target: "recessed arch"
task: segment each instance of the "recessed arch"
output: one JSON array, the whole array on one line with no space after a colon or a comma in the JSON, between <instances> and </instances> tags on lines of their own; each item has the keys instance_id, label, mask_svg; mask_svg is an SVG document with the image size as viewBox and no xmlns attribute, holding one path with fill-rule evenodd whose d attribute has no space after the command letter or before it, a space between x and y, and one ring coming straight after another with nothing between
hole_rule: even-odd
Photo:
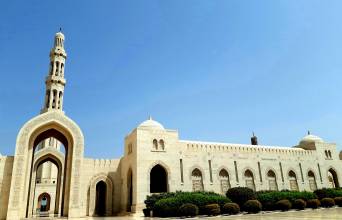
<instances>
[{"instance_id":1,"label":"recessed arch","mask_svg":"<svg viewBox=\"0 0 342 220\"><path fill-rule=\"evenodd\" d=\"M256 190L255 187L254 175L252 171L250 169L246 169L248 170L245 170L244 175L245 183L246 187L247 187L255 191Z\"/></svg>"},{"instance_id":2,"label":"recessed arch","mask_svg":"<svg viewBox=\"0 0 342 220\"><path fill-rule=\"evenodd\" d=\"M97 198L97 193L99 189L97 188L97 184L102 181L104 183L102 184L101 182L101 192L103 193L103 184L105 184L105 202L101 204L105 206L105 208L104 213L100 213L100 215L109 216L112 214L112 210L113 192L113 182L109 176L105 173L99 173L92 178L90 182L89 189L89 202L88 200L89 206L89 216L94 216L98 215L96 208L97 203L96 203L98 196ZM103 198L103 195L100 197Z\"/></svg>"},{"instance_id":3,"label":"recessed arch","mask_svg":"<svg viewBox=\"0 0 342 220\"><path fill-rule=\"evenodd\" d=\"M294 191L298 191L299 189L297 180L297 176L295 172L292 170L291 169L288 173L289 184L290 186L290 190Z\"/></svg>"},{"instance_id":4,"label":"recessed arch","mask_svg":"<svg viewBox=\"0 0 342 220\"><path fill-rule=\"evenodd\" d=\"M278 188L277 179L276 175L274 171L270 169L269 171L268 169L267 176L269 190L274 191L278 191Z\"/></svg>"},{"instance_id":5,"label":"recessed arch","mask_svg":"<svg viewBox=\"0 0 342 220\"><path fill-rule=\"evenodd\" d=\"M155 193L168 192L168 174L166 169L160 164L157 164L151 169L150 174L150 193Z\"/></svg>"},{"instance_id":6,"label":"recessed arch","mask_svg":"<svg viewBox=\"0 0 342 220\"><path fill-rule=\"evenodd\" d=\"M340 187L337 173L334 168L330 168L327 173L328 178L328 182L330 186L330 188L336 188Z\"/></svg>"},{"instance_id":7,"label":"recessed arch","mask_svg":"<svg viewBox=\"0 0 342 220\"><path fill-rule=\"evenodd\" d=\"M44 192L45 193L40 194L38 198L37 209L41 210L39 211L42 212L48 212L50 209L51 197L48 193Z\"/></svg>"},{"instance_id":8,"label":"recessed arch","mask_svg":"<svg viewBox=\"0 0 342 220\"><path fill-rule=\"evenodd\" d=\"M221 193L225 195L228 190L230 187L230 183L229 174L227 170L223 168L219 172L219 176L221 191Z\"/></svg>"},{"instance_id":9,"label":"recessed arch","mask_svg":"<svg viewBox=\"0 0 342 220\"><path fill-rule=\"evenodd\" d=\"M127 172L127 206L126 210L129 212L133 211L132 210L133 200L133 173L131 167L130 167Z\"/></svg>"},{"instance_id":10,"label":"recessed arch","mask_svg":"<svg viewBox=\"0 0 342 220\"><path fill-rule=\"evenodd\" d=\"M307 176L308 176L309 186L311 191L315 191L317 188L316 178L314 172L311 170L309 170Z\"/></svg>"},{"instance_id":11,"label":"recessed arch","mask_svg":"<svg viewBox=\"0 0 342 220\"><path fill-rule=\"evenodd\" d=\"M192 188L194 192L197 191L203 191L204 189L203 180L203 176L201 170L198 168L196 168L192 170L191 175L192 184Z\"/></svg>"}]
</instances>

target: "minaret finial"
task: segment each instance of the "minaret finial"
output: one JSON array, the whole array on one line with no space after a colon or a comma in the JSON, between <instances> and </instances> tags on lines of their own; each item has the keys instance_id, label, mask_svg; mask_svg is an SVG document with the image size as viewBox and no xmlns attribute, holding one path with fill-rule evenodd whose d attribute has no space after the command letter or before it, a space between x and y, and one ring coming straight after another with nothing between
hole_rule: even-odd
<instances>
[{"instance_id":1,"label":"minaret finial","mask_svg":"<svg viewBox=\"0 0 342 220\"><path fill-rule=\"evenodd\" d=\"M153 120L151 114L149 117L149 120Z\"/></svg>"},{"instance_id":2,"label":"minaret finial","mask_svg":"<svg viewBox=\"0 0 342 220\"><path fill-rule=\"evenodd\" d=\"M310 130L308 130L307 134L310 135Z\"/></svg>"},{"instance_id":3,"label":"minaret finial","mask_svg":"<svg viewBox=\"0 0 342 220\"><path fill-rule=\"evenodd\" d=\"M59 31L60 32L62 32L62 28L60 26Z\"/></svg>"}]
</instances>

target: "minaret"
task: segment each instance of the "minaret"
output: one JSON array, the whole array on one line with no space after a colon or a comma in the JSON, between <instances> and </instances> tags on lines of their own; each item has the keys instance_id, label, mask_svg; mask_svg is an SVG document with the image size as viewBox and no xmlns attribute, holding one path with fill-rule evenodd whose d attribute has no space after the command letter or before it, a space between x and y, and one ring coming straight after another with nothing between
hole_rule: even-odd
<instances>
[{"instance_id":1,"label":"minaret","mask_svg":"<svg viewBox=\"0 0 342 220\"><path fill-rule=\"evenodd\" d=\"M67 55L64 49L64 42L65 38L60 28L60 31L55 34L54 45L50 52L50 63L49 72L45 82L46 86L46 91L45 102L41 112L42 113L53 110L57 110L63 112L63 101L64 89L66 81L64 77L65 62Z\"/></svg>"},{"instance_id":2,"label":"minaret","mask_svg":"<svg viewBox=\"0 0 342 220\"><path fill-rule=\"evenodd\" d=\"M61 30L55 34L54 45L50 52L50 63L49 72L47 76L45 81L46 87L46 91L45 102L43 107L40 113L44 113L50 111L59 111L63 114L63 99L64 89L66 81L64 77L64 72L65 62L67 55L64 49L64 40L65 38ZM55 184L57 180L57 174L58 170L51 162L47 162L38 168L37 173L37 181L40 183ZM53 147L60 151L61 144L56 138L51 137L42 141L37 147L38 150L48 147Z\"/></svg>"}]
</instances>

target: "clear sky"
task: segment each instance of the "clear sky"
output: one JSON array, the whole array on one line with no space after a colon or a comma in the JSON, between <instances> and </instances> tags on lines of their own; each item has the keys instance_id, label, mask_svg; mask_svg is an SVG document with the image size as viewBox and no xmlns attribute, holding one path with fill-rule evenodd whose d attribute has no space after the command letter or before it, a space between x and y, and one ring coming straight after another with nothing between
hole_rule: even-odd
<instances>
[{"instance_id":1,"label":"clear sky","mask_svg":"<svg viewBox=\"0 0 342 220\"><path fill-rule=\"evenodd\" d=\"M237 143L249 143L252 130L257 134L260 144L269 145L294 146L309 131L329 142L336 142L341 150L342 138L342 105L341 101L342 75L342 1L288 0L251 1L231 0L155 0L39 1L35 0L29 1L7 0L0 3L0 71L1 75L0 98L0 154L14 155L16 135L22 125L29 119L37 115L42 107L45 90L44 79L48 72L49 54L55 33L61 26L66 37L65 44L68 56L65 73L67 81L64 99L64 109L67 115L79 124L85 136L85 157L113 158L122 155L124 137L150 115L169 129L178 129L181 139Z\"/></svg>"}]
</instances>

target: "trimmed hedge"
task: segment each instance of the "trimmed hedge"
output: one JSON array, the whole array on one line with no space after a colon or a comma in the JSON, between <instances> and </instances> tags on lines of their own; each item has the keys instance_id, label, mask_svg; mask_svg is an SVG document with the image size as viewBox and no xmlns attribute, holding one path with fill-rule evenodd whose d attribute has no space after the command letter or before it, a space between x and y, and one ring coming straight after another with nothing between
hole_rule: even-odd
<instances>
[{"instance_id":1,"label":"trimmed hedge","mask_svg":"<svg viewBox=\"0 0 342 220\"><path fill-rule=\"evenodd\" d=\"M205 205L204 210L205 210L205 214L209 216L215 216L220 214L221 213L220 206L219 204L207 204L209 205Z\"/></svg>"},{"instance_id":2,"label":"trimmed hedge","mask_svg":"<svg viewBox=\"0 0 342 220\"><path fill-rule=\"evenodd\" d=\"M261 211L262 209L262 204L257 200L248 200L243 206L244 210L248 212L249 213L257 213Z\"/></svg>"},{"instance_id":3,"label":"trimmed hedge","mask_svg":"<svg viewBox=\"0 0 342 220\"><path fill-rule=\"evenodd\" d=\"M197 216L199 212L199 208L195 205L190 203L187 203L180 206L179 210L179 214L180 216L191 217Z\"/></svg>"},{"instance_id":4,"label":"trimmed hedge","mask_svg":"<svg viewBox=\"0 0 342 220\"><path fill-rule=\"evenodd\" d=\"M264 208L264 210L273 210L277 207L275 207L276 202L277 202L281 200L289 200L291 204L294 203L295 200L300 199L304 200L305 201L312 199L316 199L317 197L314 193L310 192L302 191L303 192L295 191L268 191L266 192L259 192L256 194L257 200L259 200L262 204Z\"/></svg>"},{"instance_id":5,"label":"trimmed hedge","mask_svg":"<svg viewBox=\"0 0 342 220\"><path fill-rule=\"evenodd\" d=\"M334 200L336 205L340 207L342 207L342 197L335 197Z\"/></svg>"},{"instance_id":6,"label":"trimmed hedge","mask_svg":"<svg viewBox=\"0 0 342 220\"><path fill-rule=\"evenodd\" d=\"M306 202L302 199L296 199L292 204L293 208L299 210L304 210L306 207Z\"/></svg>"},{"instance_id":7,"label":"trimmed hedge","mask_svg":"<svg viewBox=\"0 0 342 220\"><path fill-rule=\"evenodd\" d=\"M324 198L329 198L342 197L342 189L340 188L322 188L324 189L319 189L314 191L314 192L320 200Z\"/></svg>"},{"instance_id":8,"label":"trimmed hedge","mask_svg":"<svg viewBox=\"0 0 342 220\"><path fill-rule=\"evenodd\" d=\"M319 200L317 199L311 199L307 201L307 208L317 209L320 205L321 205Z\"/></svg>"},{"instance_id":9,"label":"trimmed hedge","mask_svg":"<svg viewBox=\"0 0 342 220\"><path fill-rule=\"evenodd\" d=\"M279 201L275 204L277 209L283 211L289 211L287 210L291 209L292 205L290 201L286 199L282 200Z\"/></svg>"},{"instance_id":10,"label":"trimmed hedge","mask_svg":"<svg viewBox=\"0 0 342 220\"><path fill-rule=\"evenodd\" d=\"M236 203L241 207L249 200L254 200L256 199L256 195L254 191L252 189L245 187L234 187L232 188L231 188L227 191L226 196L231 199L234 203Z\"/></svg>"},{"instance_id":11,"label":"trimmed hedge","mask_svg":"<svg viewBox=\"0 0 342 220\"><path fill-rule=\"evenodd\" d=\"M330 198L324 198L319 202L321 202L321 206L323 207L327 207L326 208L335 206L335 202L334 199Z\"/></svg>"},{"instance_id":12,"label":"trimmed hedge","mask_svg":"<svg viewBox=\"0 0 342 220\"><path fill-rule=\"evenodd\" d=\"M239 213L240 212L240 208L238 204L236 203L226 203L222 208L222 213L225 214L234 215Z\"/></svg>"},{"instance_id":13,"label":"trimmed hedge","mask_svg":"<svg viewBox=\"0 0 342 220\"><path fill-rule=\"evenodd\" d=\"M165 197L155 202L153 206L153 215L159 217L167 217L180 216L179 210L182 205L189 203L196 205L199 209L199 214L206 214L205 211L206 211L205 206L209 204L218 204L222 206L226 203L231 202L229 199L221 195L215 193L199 192L178 192L176 193L172 193L172 197Z\"/></svg>"}]
</instances>

